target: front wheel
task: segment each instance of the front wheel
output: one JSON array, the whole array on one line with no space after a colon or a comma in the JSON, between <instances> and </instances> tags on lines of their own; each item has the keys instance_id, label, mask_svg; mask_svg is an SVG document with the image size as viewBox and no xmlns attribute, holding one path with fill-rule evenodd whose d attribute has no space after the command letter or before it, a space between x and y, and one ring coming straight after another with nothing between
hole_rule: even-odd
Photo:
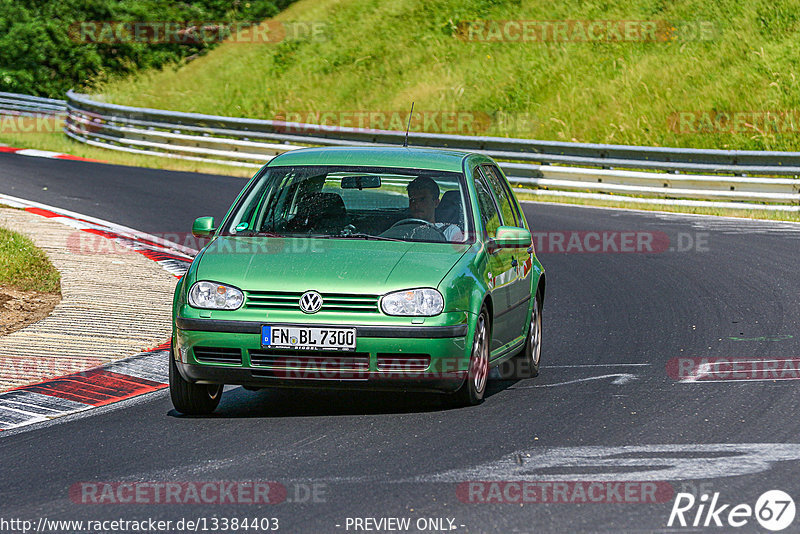
<instances>
[{"instance_id":1,"label":"front wheel","mask_svg":"<svg viewBox=\"0 0 800 534\"><path fill-rule=\"evenodd\" d=\"M483 401L489 374L489 353L490 325L487 308L483 307L476 321L472 347L466 381L455 394L457 404L463 406L470 406L479 404Z\"/></svg>"},{"instance_id":2,"label":"front wheel","mask_svg":"<svg viewBox=\"0 0 800 534\"><path fill-rule=\"evenodd\" d=\"M169 378L170 394L172 402L176 410L187 415L207 415L213 412L220 402L223 391L223 385L207 385L195 384L187 381L179 374L173 353L170 352Z\"/></svg>"}]
</instances>

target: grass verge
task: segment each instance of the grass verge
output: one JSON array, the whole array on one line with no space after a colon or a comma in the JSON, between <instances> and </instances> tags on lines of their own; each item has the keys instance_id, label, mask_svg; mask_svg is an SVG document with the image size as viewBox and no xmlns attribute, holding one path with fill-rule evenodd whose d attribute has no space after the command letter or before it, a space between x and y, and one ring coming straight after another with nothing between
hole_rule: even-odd
<instances>
[{"instance_id":1,"label":"grass verge","mask_svg":"<svg viewBox=\"0 0 800 534\"><path fill-rule=\"evenodd\" d=\"M0 227L0 286L21 291L35 291L45 293L60 293L60 274L50 262L43 251L35 246L32 240L16 232Z\"/></svg>"}]
</instances>

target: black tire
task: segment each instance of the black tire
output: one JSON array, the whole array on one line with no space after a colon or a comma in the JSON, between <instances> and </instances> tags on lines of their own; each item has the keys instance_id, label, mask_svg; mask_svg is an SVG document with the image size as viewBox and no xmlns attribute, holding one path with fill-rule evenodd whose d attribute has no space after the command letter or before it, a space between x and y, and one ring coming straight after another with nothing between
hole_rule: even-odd
<instances>
[{"instance_id":1,"label":"black tire","mask_svg":"<svg viewBox=\"0 0 800 534\"><path fill-rule=\"evenodd\" d=\"M212 413L220 403L224 385L204 385L194 384L185 380L179 373L172 351L170 354L169 377L170 394L173 405L177 411L187 415L207 415Z\"/></svg>"},{"instance_id":2,"label":"black tire","mask_svg":"<svg viewBox=\"0 0 800 534\"><path fill-rule=\"evenodd\" d=\"M455 403L459 406L472 406L480 404L484 398L489 375L489 351L491 335L491 325L487 308L484 306L476 320L475 327L475 332L467 375L465 382L454 394Z\"/></svg>"},{"instance_id":3,"label":"black tire","mask_svg":"<svg viewBox=\"0 0 800 534\"><path fill-rule=\"evenodd\" d=\"M543 305L540 292L537 288L534 299L534 304L532 310L528 334L524 348L516 357L518 361L518 373L519 378L532 378L538 376L541 359L542 325L542 311Z\"/></svg>"},{"instance_id":4,"label":"black tire","mask_svg":"<svg viewBox=\"0 0 800 534\"><path fill-rule=\"evenodd\" d=\"M540 293L537 289L534 299L526 341L520 352L502 363L496 369L501 379L508 380L517 380L531 378L538 376L540 364L541 352L542 322L542 299Z\"/></svg>"}]
</instances>

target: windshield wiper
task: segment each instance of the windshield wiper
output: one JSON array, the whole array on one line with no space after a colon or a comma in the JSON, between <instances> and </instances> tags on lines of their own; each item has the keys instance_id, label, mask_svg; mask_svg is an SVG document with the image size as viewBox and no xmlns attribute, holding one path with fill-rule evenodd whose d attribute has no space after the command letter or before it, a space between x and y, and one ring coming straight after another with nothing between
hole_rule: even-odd
<instances>
[{"instance_id":1,"label":"windshield wiper","mask_svg":"<svg viewBox=\"0 0 800 534\"><path fill-rule=\"evenodd\" d=\"M300 238L310 238L329 239L339 237L335 235L325 234L314 234L297 233L293 234L288 234L287 237Z\"/></svg>"},{"instance_id":2,"label":"windshield wiper","mask_svg":"<svg viewBox=\"0 0 800 534\"><path fill-rule=\"evenodd\" d=\"M237 237L283 237L283 234L279 234L274 232L265 231L261 231L257 232L250 230L245 230L234 233L229 233L225 235Z\"/></svg>"},{"instance_id":3,"label":"windshield wiper","mask_svg":"<svg viewBox=\"0 0 800 534\"><path fill-rule=\"evenodd\" d=\"M400 242L405 242L404 240L400 239L374 235L362 233L354 233L350 234L337 236L343 238L353 238L373 240L389 241Z\"/></svg>"}]
</instances>

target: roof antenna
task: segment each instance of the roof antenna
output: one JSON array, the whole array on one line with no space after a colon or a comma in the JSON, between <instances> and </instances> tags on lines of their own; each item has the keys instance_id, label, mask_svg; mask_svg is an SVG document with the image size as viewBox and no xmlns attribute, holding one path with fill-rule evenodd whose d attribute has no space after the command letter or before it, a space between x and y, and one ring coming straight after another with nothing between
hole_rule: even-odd
<instances>
[{"instance_id":1,"label":"roof antenna","mask_svg":"<svg viewBox=\"0 0 800 534\"><path fill-rule=\"evenodd\" d=\"M411 111L410 111L405 138L404 142L403 147L408 147L408 137L410 126L411 119L413 114L414 102L412 101Z\"/></svg>"}]
</instances>

